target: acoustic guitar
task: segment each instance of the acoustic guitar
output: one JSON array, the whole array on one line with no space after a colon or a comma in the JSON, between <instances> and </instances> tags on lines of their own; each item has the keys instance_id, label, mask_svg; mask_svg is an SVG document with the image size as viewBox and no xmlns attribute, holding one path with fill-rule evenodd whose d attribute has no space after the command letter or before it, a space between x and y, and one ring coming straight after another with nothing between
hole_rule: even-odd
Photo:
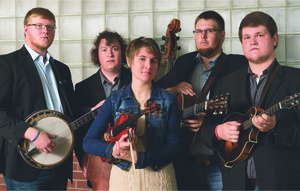
<instances>
[{"instance_id":1,"label":"acoustic guitar","mask_svg":"<svg viewBox=\"0 0 300 191\"><path fill-rule=\"evenodd\" d=\"M213 113L214 115L226 113L227 112L230 99L230 95L228 94L205 101L199 100L201 99L197 96L189 96L181 93L177 95L177 99L179 108L179 117L180 119L184 119L193 118L196 114L207 111L214 111Z\"/></svg>"},{"instance_id":2,"label":"acoustic guitar","mask_svg":"<svg viewBox=\"0 0 300 191\"><path fill-rule=\"evenodd\" d=\"M264 111L258 107L255 106L250 108L246 114L233 113L226 117L223 123L230 121L236 121L241 123L240 130L240 137L238 143L233 143L229 141L225 141L225 145L224 148L218 150L219 155L224 162L225 163L225 167L232 168L234 165L243 161L250 155L254 145L258 143L258 136L260 132L252 123L252 117L255 115L260 116L263 114L271 115L282 109L290 109L300 104L300 93L296 93L296 94L278 103Z\"/></svg>"}]
</instances>

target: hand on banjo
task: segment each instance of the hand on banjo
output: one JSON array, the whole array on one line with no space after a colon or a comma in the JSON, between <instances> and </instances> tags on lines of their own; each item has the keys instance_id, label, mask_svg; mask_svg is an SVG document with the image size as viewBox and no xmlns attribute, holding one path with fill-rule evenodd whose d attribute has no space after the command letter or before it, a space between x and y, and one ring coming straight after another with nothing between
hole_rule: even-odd
<instances>
[{"instance_id":1,"label":"hand on banjo","mask_svg":"<svg viewBox=\"0 0 300 191\"><path fill-rule=\"evenodd\" d=\"M33 143L38 149L47 154L51 152L53 152L54 149L56 145L57 144L50 139L54 139L58 136L54 135L53 135L43 131L40 131L40 133L36 140Z\"/></svg>"}]
</instances>

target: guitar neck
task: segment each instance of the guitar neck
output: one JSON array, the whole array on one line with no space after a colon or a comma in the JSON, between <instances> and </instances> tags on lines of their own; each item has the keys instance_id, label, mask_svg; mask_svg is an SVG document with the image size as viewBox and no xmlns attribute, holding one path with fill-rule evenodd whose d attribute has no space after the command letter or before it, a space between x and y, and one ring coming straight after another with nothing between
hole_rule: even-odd
<instances>
[{"instance_id":1,"label":"guitar neck","mask_svg":"<svg viewBox=\"0 0 300 191\"><path fill-rule=\"evenodd\" d=\"M74 131L91 121L94 120L97 115L99 111L100 107L98 107L98 108L94 110L87 113L74 121L69 124L71 131Z\"/></svg>"},{"instance_id":2,"label":"guitar neck","mask_svg":"<svg viewBox=\"0 0 300 191\"><path fill-rule=\"evenodd\" d=\"M111 136L115 137L116 136L121 132L135 121L145 113L145 110L142 110L140 111L136 114L129 118L125 121L111 130Z\"/></svg>"},{"instance_id":3,"label":"guitar neck","mask_svg":"<svg viewBox=\"0 0 300 191\"><path fill-rule=\"evenodd\" d=\"M266 114L270 116L271 115L282 109L279 102L278 104L277 102L277 104L258 114L257 115L257 116L261 116L262 114ZM243 123L242 122L241 128L243 128L243 130L246 130L252 127L253 126L252 122L252 118L249 119Z\"/></svg>"},{"instance_id":4,"label":"guitar neck","mask_svg":"<svg viewBox=\"0 0 300 191\"><path fill-rule=\"evenodd\" d=\"M196 114L200 113L207 110L207 101L205 101L200 103L199 103L192 106L186 108L180 111L179 112L179 116L182 118L180 119L184 119L194 116Z\"/></svg>"}]
</instances>

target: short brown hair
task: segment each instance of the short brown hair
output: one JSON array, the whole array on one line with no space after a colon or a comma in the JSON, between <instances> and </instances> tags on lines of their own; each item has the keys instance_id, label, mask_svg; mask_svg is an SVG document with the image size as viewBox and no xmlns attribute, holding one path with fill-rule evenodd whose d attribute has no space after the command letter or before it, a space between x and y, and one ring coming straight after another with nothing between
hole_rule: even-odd
<instances>
[{"instance_id":1,"label":"short brown hair","mask_svg":"<svg viewBox=\"0 0 300 191\"><path fill-rule=\"evenodd\" d=\"M255 11L246 15L241 22L239 28L239 38L242 43L242 32L243 28L248 27L257 27L262 26L266 27L267 31L270 33L271 37L275 37L274 36L277 32L277 27L276 23L273 18L269 15L263 12L259 11ZM274 48L275 48L278 46L276 45Z\"/></svg>"},{"instance_id":2,"label":"short brown hair","mask_svg":"<svg viewBox=\"0 0 300 191\"><path fill-rule=\"evenodd\" d=\"M160 51L160 49L156 41L151 38L140 37L130 42L126 50L126 58L127 56L130 62L131 62L135 56L139 53L140 49L144 47L152 54L157 58L158 62L158 70L159 68L161 63L162 55Z\"/></svg>"},{"instance_id":3,"label":"short brown hair","mask_svg":"<svg viewBox=\"0 0 300 191\"><path fill-rule=\"evenodd\" d=\"M106 29L102 32L100 32L94 41L94 45L92 49L90 51L91 59L92 63L96 66L100 66L101 63L100 63L98 55L99 47L99 45L102 39L105 39L107 43L108 46L116 41L120 44L121 47L122 61L123 64L126 63L126 59L125 55L127 43L126 42L121 36L121 35L114 31L115 32L113 32L108 29Z\"/></svg>"},{"instance_id":4,"label":"short brown hair","mask_svg":"<svg viewBox=\"0 0 300 191\"><path fill-rule=\"evenodd\" d=\"M28 24L30 17L32 17L41 16L42 18L53 21L54 23L54 27L56 24L56 22L54 14L49 10L45 8L39 7L35 7L37 8L34 8L28 11L24 19L24 26L28 25L29 23Z\"/></svg>"},{"instance_id":5,"label":"short brown hair","mask_svg":"<svg viewBox=\"0 0 300 191\"><path fill-rule=\"evenodd\" d=\"M214 11L210 10L208 11L202 12L195 20L195 28L197 24L197 23L200 19L209 20L213 20L217 22L219 29L224 30L225 28L225 23L223 17L218 13Z\"/></svg>"}]
</instances>

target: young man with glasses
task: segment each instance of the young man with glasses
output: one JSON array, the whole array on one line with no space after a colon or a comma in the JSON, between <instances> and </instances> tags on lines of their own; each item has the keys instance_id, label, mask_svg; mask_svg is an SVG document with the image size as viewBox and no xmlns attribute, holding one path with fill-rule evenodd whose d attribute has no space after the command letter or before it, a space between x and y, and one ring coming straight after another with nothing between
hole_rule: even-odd
<instances>
[{"instance_id":1,"label":"young man with glasses","mask_svg":"<svg viewBox=\"0 0 300 191\"><path fill-rule=\"evenodd\" d=\"M26 15L24 21L24 25L25 45L20 49L12 53L0 56L0 141L0 147L1 151L0 160L0 169L3 174L7 190L67 190L68 179L72 180L72 155L62 164L51 169L39 169L31 166L23 159L18 151L18 145L23 139L28 139L38 148L40 152L49 153L53 152L56 147L55 139L57 135L51 134L38 129L34 126L24 122L24 119L32 113L41 110L55 110L64 113L72 120L73 106L75 105L73 100L74 94L70 70L66 65L54 59L47 50L51 45L54 39L56 26L55 17L52 12L47 9L37 7L30 10Z\"/></svg>"},{"instance_id":2,"label":"young man with glasses","mask_svg":"<svg viewBox=\"0 0 300 191\"><path fill-rule=\"evenodd\" d=\"M222 46L225 36L224 26L225 27L223 18L216 11L205 11L198 16L195 21L195 29L193 32L195 36L196 51L180 56L176 61L172 70L159 80L157 82L161 87L166 88L170 91L176 94L180 93L191 96L199 95L204 85L209 78L212 71L217 67L221 67L219 74L216 76L215 81L212 85L219 83L220 77L242 66L246 61L245 57L236 55L230 55L226 56L222 51ZM178 187L179 190L222 190L222 179L220 170L214 152L203 145L200 139L197 136L194 142L191 140L195 137L187 135L191 132L197 133L205 117L205 113L197 114L195 119L187 119L182 121L186 124L182 128L182 140L185 146L181 154L174 162ZM235 60L236 65L231 65L232 60ZM209 92L205 98L210 99ZM217 60L222 57L219 61Z\"/></svg>"}]
</instances>

